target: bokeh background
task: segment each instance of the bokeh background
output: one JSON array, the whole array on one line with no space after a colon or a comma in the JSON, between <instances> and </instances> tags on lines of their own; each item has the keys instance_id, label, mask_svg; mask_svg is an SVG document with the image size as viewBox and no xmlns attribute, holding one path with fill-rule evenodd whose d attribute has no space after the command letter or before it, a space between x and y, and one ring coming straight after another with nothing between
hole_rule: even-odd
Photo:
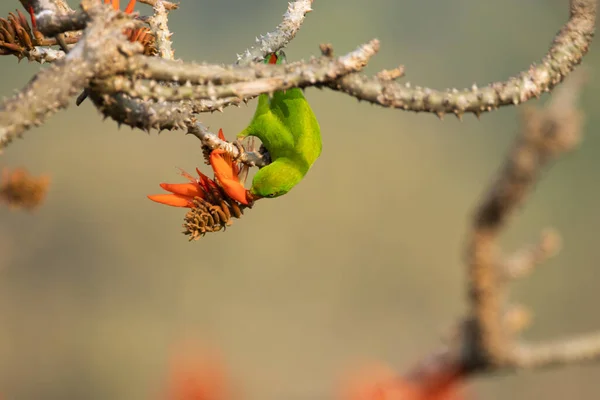
<instances>
[{"instance_id":1,"label":"bokeh background","mask_svg":"<svg viewBox=\"0 0 600 400\"><path fill-rule=\"evenodd\" d=\"M105 121L88 101L52 117L44 126L31 130L0 156L0 166L25 166L33 173L53 176L45 205L33 214L0 208L0 393L11 399L158 399L164 387L171 349L182 340L200 340L220 348L244 399L329 399L340 375L365 361L380 360L402 371L433 349L465 311L465 269L462 260L464 240L475 204L497 170L517 131L518 108L505 108L477 119L468 115L463 122L371 106L330 90L309 89L306 93L321 123L325 151L303 182L285 197L260 202L228 230L189 244L180 231L184 210L160 206L146 199L146 194L161 192L158 183L180 181L175 166L191 171L203 162L198 140L175 131L149 135ZM317 55L319 43L331 42L339 55L372 38L379 38L383 46L366 71L370 73L404 64L409 82L436 88L463 87L504 79L540 59L568 14L568 0L443 1L317 0L298 36L286 50L290 60ZM600 145L598 107L600 52L596 42L585 62L592 76L581 103L588 117L582 147L555 163L503 237L507 251L536 240L541 229L553 225L564 235L564 250L529 279L514 286L513 299L535 310L535 324L525 335L532 340L600 330L597 242L600 225L598 175ZM183 1L170 18L177 58L228 64L260 34L278 25L287 1ZM600 396L600 367L591 365L475 379L473 393L480 399L593 398ZM41 66L7 56L0 59L0 93L6 97L24 85ZM254 111L255 103L201 119L215 130L222 127L229 138L245 127ZM1 16L21 6L17 0L0 2ZM136 8L148 14L147 5Z\"/></svg>"}]
</instances>

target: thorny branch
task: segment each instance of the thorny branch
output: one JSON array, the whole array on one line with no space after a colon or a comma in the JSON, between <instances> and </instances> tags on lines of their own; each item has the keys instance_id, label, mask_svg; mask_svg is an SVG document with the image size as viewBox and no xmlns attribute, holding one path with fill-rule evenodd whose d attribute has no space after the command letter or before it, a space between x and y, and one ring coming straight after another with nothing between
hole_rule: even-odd
<instances>
[{"instance_id":1,"label":"thorny branch","mask_svg":"<svg viewBox=\"0 0 600 400\"><path fill-rule=\"evenodd\" d=\"M580 63L587 51L595 30L596 0L570 0L570 18L560 31L543 61L515 77L480 88L475 85L470 89L441 91L394 82L400 74L379 73L372 77L352 73L330 76L326 80L314 79L314 65L312 61L297 64L297 72L301 79L288 80L286 76L280 76L266 84L265 78L256 75L255 80L246 82L203 81L197 73L199 66L182 62L175 67L171 65L157 77L141 70L143 64L122 60L128 56L118 52L118 43L113 41L103 54L103 62L120 58L119 62L129 64L129 72L111 68L90 71L90 78L80 82L97 91L90 96L101 112L121 123L146 130L153 129L190 129L194 114L222 109L227 106L247 101L256 95L290 87L327 87L382 106L435 113L440 117L449 112L462 116L466 111L478 115L505 105L519 104L550 90L564 79L575 66ZM50 36L87 26L86 30L94 30L99 25L112 33L121 29L116 24L108 28L103 21L89 19L90 11L100 6L88 0L81 11L60 14L56 2L48 0L22 0L23 4L31 5L40 21L40 31ZM275 30L257 38L257 45L238 55L237 65L248 65L263 58L268 53L284 47L297 33L312 5L312 0L297 0L290 3L282 22ZM155 8L153 28L164 58L171 58L170 34L166 25L166 7L164 14L161 7L168 3L150 0ZM40 120L38 113L33 120L18 121L19 129L9 128L10 122L0 119L0 147L6 145L12 137ZM35 110L44 99L32 97L24 105ZM11 108L11 100L0 106L0 113ZM183 81L182 75L191 75L196 78ZM93 38L86 34L84 41L93 42ZM133 81L131 77L141 76L145 79ZM255 64L250 67L258 71L261 66ZM224 68L205 64L204 68ZM157 84L158 79L168 84ZM172 66L178 72L169 71ZM26 115L18 114L20 120Z\"/></svg>"},{"instance_id":2,"label":"thorny branch","mask_svg":"<svg viewBox=\"0 0 600 400\"><path fill-rule=\"evenodd\" d=\"M174 58L174 52L172 48L171 38L172 34L169 30L168 25L168 10L177 8L174 4L160 0L156 0L151 2L153 3L154 15L148 19L151 31L153 32L156 39L156 43L159 58L173 60ZM167 8L167 4L171 6Z\"/></svg>"},{"instance_id":3,"label":"thorny branch","mask_svg":"<svg viewBox=\"0 0 600 400\"><path fill-rule=\"evenodd\" d=\"M548 52L539 65L532 64L529 69L505 81L492 83L485 87L479 88L475 83L471 88L462 90L454 89L443 91L417 86L413 87L410 83L402 84L377 77L367 77L355 74L346 76L329 84L330 88L345 92L357 98L387 107L398 108L409 111L435 113L441 118L447 113L453 113L460 119L464 113L474 113L478 118L480 114L494 110L502 106L518 105L551 90L558 84L580 63L587 52L595 31L597 4L596 0L570 0L570 19L556 36Z\"/></svg>"},{"instance_id":4,"label":"thorny branch","mask_svg":"<svg viewBox=\"0 0 600 400\"><path fill-rule=\"evenodd\" d=\"M297 63L276 66L264 65L249 67L224 67L207 65L191 66L184 66L174 61L148 59L144 57L132 58L130 72L150 78L150 83L132 77L116 76L103 81L96 81L93 88L97 93L110 94L122 93L147 100L157 98L163 101L174 101L204 99L209 100L234 97L242 99L293 87L304 87L318 83L325 83L352 72L360 71L379 48L379 41L373 40L347 55L334 59L327 57L312 60L307 63ZM171 87L158 84L159 81L174 81L173 75L178 83L185 82L184 85ZM146 64L141 68L134 63L138 60Z\"/></svg>"},{"instance_id":5,"label":"thorny branch","mask_svg":"<svg viewBox=\"0 0 600 400\"><path fill-rule=\"evenodd\" d=\"M121 31L131 25L131 19L120 18L120 14L113 12L108 8L95 6L90 8L86 13L92 22L85 32L81 40L68 55L51 66L37 74L21 92L5 101L0 108L0 148L4 147L10 141L32 126L41 124L46 118L55 113L58 109L67 107L71 97L88 86L91 79L95 76L106 73L110 74L124 68L123 58L119 59L114 57L114 53L132 54L140 50L138 46L125 41ZM60 19L59 24L67 20Z\"/></svg>"}]
</instances>

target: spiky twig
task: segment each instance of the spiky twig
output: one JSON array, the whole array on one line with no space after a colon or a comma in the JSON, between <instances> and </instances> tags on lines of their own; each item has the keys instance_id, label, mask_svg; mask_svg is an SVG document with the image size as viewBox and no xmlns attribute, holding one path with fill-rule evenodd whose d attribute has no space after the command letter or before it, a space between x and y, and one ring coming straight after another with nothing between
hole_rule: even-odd
<instances>
[{"instance_id":1,"label":"spiky twig","mask_svg":"<svg viewBox=\"0 0 600 400\"><path fill-rule=\"evenodd\" d=\"M171 38L172 34L168 27L168 11L164 0L155 0L153 5L154 15L148 19L148 22L151 30L154 35L156 42L156 47L158 52L158 56L163 59L174 60L174 52L172 48Z\"/></svg>"},{"instance_id":2,"label":"spiky twig","mask_svg":"<svg viewBox=\"0 0 600 400\"><path fill-rule=\"evenodd\" d=\"M170 2L171 1L161 0L139 0L140 4L141 3L147 4L154 7L160 2L162 3L166 11L169 11L177 9L180 6L176 3Z\"/></svg>"},{"instance_id":3,"label":"spiky twig","mask_svg":"<svg viewBox=\"0 0 600 400\"><path fill-rule=\"evenodd\" d=\"M198 137L204 146L210 150L220 149L225 150L228 154L232 155L234 159L250 166L262 167L268 164L269 161L264 154L248 151L240 154L240 149L235 145L229 142L221 140L217 135L211 132L202 124L194 120L187 126L188 134Z\"/></svg>"},{"instance_id":4,"label":"spiky twig","mask_svg":"<svg viewBox=\"0 0 600 400\"><path fill-rule=\"evenodd\" d=\"M305 16L308 12L313 11L311 7L313 0L296 0L290 2L287 11L283 16L283 20L276 28L273 32L269 32L256 38L256 45L238 54L236 63L239 65L246 65L263 60L265 55L278 50L284 47L294 38L304 21Z\"/></svg>"}]
</instances>

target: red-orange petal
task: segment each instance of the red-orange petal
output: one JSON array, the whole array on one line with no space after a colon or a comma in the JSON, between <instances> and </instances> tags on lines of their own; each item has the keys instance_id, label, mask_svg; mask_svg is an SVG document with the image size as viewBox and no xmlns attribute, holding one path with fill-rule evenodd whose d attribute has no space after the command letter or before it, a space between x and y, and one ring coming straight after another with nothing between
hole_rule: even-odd
<instances>
[{"instance_id":1,"label":"red-orange petal","mask_svg":"<svg viewBox=\"0 0 600 400\"><path fill-rule=\"evenodd\" d=\"M210 157L210 163L212 167L215 174L219 180L236 180L237 178L230 159L224 150L220 149L216 149L211 152Z\"/></svg>"},{"instance_id":2,"label":"red-orange petal","mask_svg":"<svg viewBox=\"0 0 600 400\"><path fill-rule=\"evenodd\" d=\"M269 64L276 64L278 59L276 54L275 53L271 53L269 57L268 65Z\"/></svg>"},{"instance_id":3,"label":"red-orange petal","mask_svg":"<svg viewBox=\"0 0 600 400\"><path fill-rule=\"evenodd\" d=\"M235 180L219 180L220 183L227 195L234 200L242 204L247 205L249 204L247 197L247 191L243 185L239 181Z\"/></svg>"},{"instance_id":4,"label":"red-orange petal","mask_svg":"<svg viewBox=\"0 0 600 400\"><path fill-rule=\"evenodd\" d=\"M160 187L167 191L172 192L170 193L191 197L198 197L205 198L204 192L198 184L190 183L173 184L165 183L161 183Z\"/></svg>"},{"instance_id":5,"label":"red-orange petal","mask_svg":"<svg viewBox=\"0 0 600 400\"><path fill-rule=\"evenodd\" d=\"M34 10L32 5L29 5L27 9L27 10L30 15L31 20L32 24L32 27L34 31L37 30L37 19L36 21Z\"/></svg>"},{"instance_id":6,"label":"red-orange petal","mask_svg":"<svg viewBox=\"0 0 600 400\"><path fill-rule=\"evenodd\" d=\"M244 186L240 182L237 174L237 170L231 161L231 158L224 150L218 149L212 151L210 157L210 162L216 176L221 186L227 194L228 196L242 204L247 205L249 204L247 199L246 190Z\"/></svg>"},{"instance_id":7,"label":"red-orange petal","mask_svg":"<svg viewBox=\"0 0 600 400\"><path fill-rule=\"evenodd\" d=\"M186 207L191 208L193 203L192 202L193 198L192 197L176 194L158 194L156 195L148 195L147 197L151 200L161 204L177 207Z\"/></svg>"},{"instance_id":8,"label":"red-orange petal","mask_svg":"<svg viewBox=\"0 0 600 400\"><path fill-rule=\"evenodd\" d=\"M130 0L124 12L127 14L129 14L133 12L135 6L136 0Z\"/></svg>"},{"instance_id":9,"label":"red-orange petal","mask_svg":"<svg viewBox=\"0 0 600 400\"><path fill-rule=\"evenodd\" d=\"M230 155L226 153L222 150L219 150L219 154L222 154L222 156L227 163L231 166L232 171L232 175L237 179L239 173L239 169L237 163L233 162L233 161ZM218 136L221 140L226 141L222 128L220 128L218 134Z\"/></svg>"},{"instance_id":10,"label":"red-orange petal","mask_svg":"<svg viewBox=\"0 0 600 400\"><path fill-rule=\"evenodd\" d=\"M210 180L207 176L200 172L200 171L197 167L196 170L197 174L198 172L199 178L197 181L197 183L203 190L207 191L209 187L208 185L208 181Z\"/></svg>"}]
</instances>

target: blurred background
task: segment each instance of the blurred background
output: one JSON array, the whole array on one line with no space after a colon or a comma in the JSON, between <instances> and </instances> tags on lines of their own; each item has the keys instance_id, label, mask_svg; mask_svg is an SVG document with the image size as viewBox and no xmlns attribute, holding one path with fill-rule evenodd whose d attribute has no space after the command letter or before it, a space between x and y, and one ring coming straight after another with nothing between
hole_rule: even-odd
<instances>
[{"instance_id":1,"label":"blurred background","mask_svg":"<svg viewBox=\"0 0 600 400\"><path fill-rule=\"evenodd\" d=\"M158 183L181 181L175 166L191 171L198 165L207 173L197 139L179 132L147 133L118 127L114 121L104 121L90 101L62 112L9 147L0 158L0 167L26 166L34 175L51 174L52 181L46 202L34 214L0 208L0 392L8 399L158 399L164 387L170 351L180 340L201 340L220 348L244 399L329 399L341 373L374 359L403 371L434 348L466 309L464 241L474 207L496 172L517 131L518 108L505 108L477 119L468 114L462 123L449 115L442 123L435 116L380 108L328 90L307 89L306 94L321 123L324 153L303 182L285 197L260 202L229 229L190 243L180 231L185 211L150 202L145 195L161 192ZM568 0L443 1L317 0L301 31L286 51L290 61L319 54L318 45L328 41L340 55L375 37L381 39L381 52L371 61L367 74L405 64L409 82L435 88L480 86L513 75L539 60L568 16ZM600 228L598 172L600 146L598 105L600 52L596 41L584 63L593 75L581 101L587 118L582 146L553 165L502 239L507 251L536 240L541 229L553 225L563 234L564 249L530 278L515 285L512 299L534 309L534 325L525 335L530 340L553 338L600 329L596 231ZM287 1L185 1L169 18L177 58L228 64L260 34L275 28L287 6ZM480 399L589 398L600 397L600 367L591 365L474 379L472 387ZM8 97L42 67L7 56L0 58L0 93ZM229 139L247 125L254 111L255 103L200 118L215 131L222 126ZM0 2L1 16L21 6L16 0ZM139 4L136 9L148 14L150 8Z\"/></svg>"}]
</instances>

